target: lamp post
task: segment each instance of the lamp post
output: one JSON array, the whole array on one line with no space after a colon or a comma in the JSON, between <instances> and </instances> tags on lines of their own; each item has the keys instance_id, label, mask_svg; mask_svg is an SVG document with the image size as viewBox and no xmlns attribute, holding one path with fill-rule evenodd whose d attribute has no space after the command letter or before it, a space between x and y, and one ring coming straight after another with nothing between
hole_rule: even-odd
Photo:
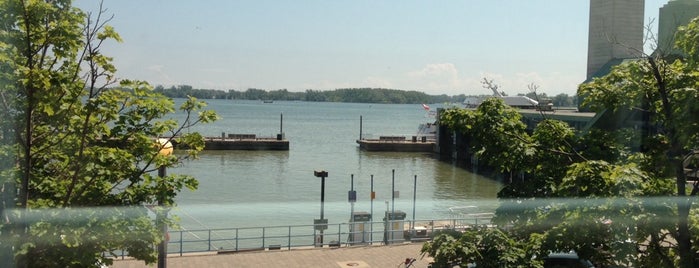
<instances>
[{"instance_id":1,"label":"lamp post","mask_svg":"<svg viewBox=\"0 0 699 268\"><path fill-rule=\"evenodd\" d=\"M319 243L322 248L323 244L323 233L327 226L327 222L324 218L324 207L325 185L325 179L328 175L328 171L314 171L314 177L321 177L321 194L320 198L321 198L320 216L320 220L314 222L315 228L317 230L319 230L320 234Z\"/></svg>"},{"instance_id":2,"label":"lamp post","mask_svg":"<svg viewBox=\"0 0 699 268\"><path fill-rule=\"evenodd\" d=\"M165 238L167 237L168 228L165 220L167 217L167 211L164 207L164 199L161 192L158 192L157 201L158 209L156 215L156 223L161 231L162 239L157 248L158 254L158 268L163 268L167 267L167 242ZM173 152L173 146L168 139L159 138L158 141L159 150L158 153L161 156L170 156ZM166 165L162 165L158 167L158 175L161 180L166 176ZM161 191L164 189L159 189Z\"/></svg>"}]
</instances>

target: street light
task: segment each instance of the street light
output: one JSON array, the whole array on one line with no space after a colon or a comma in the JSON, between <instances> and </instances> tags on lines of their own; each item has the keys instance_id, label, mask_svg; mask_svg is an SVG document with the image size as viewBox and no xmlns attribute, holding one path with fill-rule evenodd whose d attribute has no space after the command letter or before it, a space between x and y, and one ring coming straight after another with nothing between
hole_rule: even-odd
<instances>
[{"instance_id":1,"label":"street light","mask_svg":"<svg viewBox=\"0 0 699 268\"><path fill-rule=\"evenodd\" d=\"M327 226L327 220L324 219L324 209L325 183L325 179L328 175L328 171L314 171L314 177L321 177L321 199L320 216L319 220L314 221L314 226L315 230L319 230L320 234L319 243L322 248L323 244L323 233Z\"/></svg>"},{"instance_id":2,"label":"street light","mask_svg":"<svg viewBox=\"0 0 699 268\"><path fill-rule=\"evenodd\" d=\"M167 210L163 208L164 202L162 195L159 191L157 194L157 202L158 208L156 216L156 223L161 231L162 239L157 248L158 254L158 268L163 268L167 267L167 243L166 239L168 230L167 224L164 222L167 217ZM173 146L171 142L167 139L160 138L157 140L159 148L158 155L163 156L170 156L173 152ZM162 180L166 175L166 168L165 164L158 167L158 175Z\"/></svg>"}]
</instances>

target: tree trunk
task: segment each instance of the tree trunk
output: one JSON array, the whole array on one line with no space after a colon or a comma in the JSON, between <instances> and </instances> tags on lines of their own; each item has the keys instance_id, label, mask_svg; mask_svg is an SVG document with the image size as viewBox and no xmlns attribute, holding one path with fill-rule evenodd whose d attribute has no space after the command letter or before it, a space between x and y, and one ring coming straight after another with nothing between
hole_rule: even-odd
<instances>
[{"instance_id":1,"label":"tree trunk","mask_svg":"<svg viewBox=\"0 0 699 268\"><path fill-rule=\"evenodd\" d=\"M678 191L677 204L678 214L677 233L676 238L677 240L681 267L695 267L695 259L696 255L692 249L691 238L691 234L688 221L690 211L692 204L691 197L686 195L686 176L685 178L681 159L679 160L674 160L677 177L677 185Z\"/></svg>"},{"instance_id":2,"label":"tree trunk","mask_svg":"<svg viewBox=\"0 0 699 268\"><path fill-rule=\"evenodd\" d=\"M671 165L675 171L677 192L677 205L678 213L677 228L675 236L677 241L680 260L680 267L689 268L695 267L695 254L692 249L691 239L691 235L688 224L689 213L692 203L691 199L687 196L686 187L686 177L684 173L683 160L682 145L678 137L678 130L676 125L672 122L673 116L673 108L670 100L668 87L659 67L653 57L648 57L648 61L650 65L653 77L657 83L657 89L660 96L662 112L665 122L663 126L670 143L670 147L667 153Z\"/></svg>"}]
</instances>

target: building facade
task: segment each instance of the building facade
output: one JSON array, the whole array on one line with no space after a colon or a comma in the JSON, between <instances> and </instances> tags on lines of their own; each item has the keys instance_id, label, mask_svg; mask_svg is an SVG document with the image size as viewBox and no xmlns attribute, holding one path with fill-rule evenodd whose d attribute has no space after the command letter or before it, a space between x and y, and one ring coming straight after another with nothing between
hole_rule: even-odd
<instances>
[{"instance_id":1,"label":"building facade","mask_svg":"<svg viewBox=\"0 0 699 268\"><path fill-rule=\"evenodd\" d=\"M612 60L617 59L623 59L639 57L643 51L644 15L645 0L590 0L590 7L588 47L587 79L589 79L606 64Z\"/></svg>"},{"instance_id":2,"label":"building facade","mask_svg":"<svg viewBox=\"0 0 699 268\"><path fill-rule=\"evenodd\" d=\"M688 24L691 20L699 15L699 0L672 0L659 9L658 30L658 42L656 52L668 55L676 54L677 50L673 49L674 43L674 36L677 31L678 27Z\"/></svg>"}]
</instances>

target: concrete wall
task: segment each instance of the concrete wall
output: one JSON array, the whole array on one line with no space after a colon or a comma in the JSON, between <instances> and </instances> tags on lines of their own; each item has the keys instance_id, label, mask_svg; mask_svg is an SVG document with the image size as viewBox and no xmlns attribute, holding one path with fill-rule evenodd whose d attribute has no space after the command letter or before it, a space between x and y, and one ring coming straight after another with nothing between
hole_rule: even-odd
<instances>
[{"instance_id":1,"label":"concrete wall","mask_svg":"<svg viewBox=\"0 0 699 268\"><path fill-rule=\"evenodd\" d=\"M590 6L588 50L587 78L589 78L604 65L612 59L631 58L640 56L639 52L643 52L644 14L644 0L590 0Z\"/></svg>"}]
</instances>

